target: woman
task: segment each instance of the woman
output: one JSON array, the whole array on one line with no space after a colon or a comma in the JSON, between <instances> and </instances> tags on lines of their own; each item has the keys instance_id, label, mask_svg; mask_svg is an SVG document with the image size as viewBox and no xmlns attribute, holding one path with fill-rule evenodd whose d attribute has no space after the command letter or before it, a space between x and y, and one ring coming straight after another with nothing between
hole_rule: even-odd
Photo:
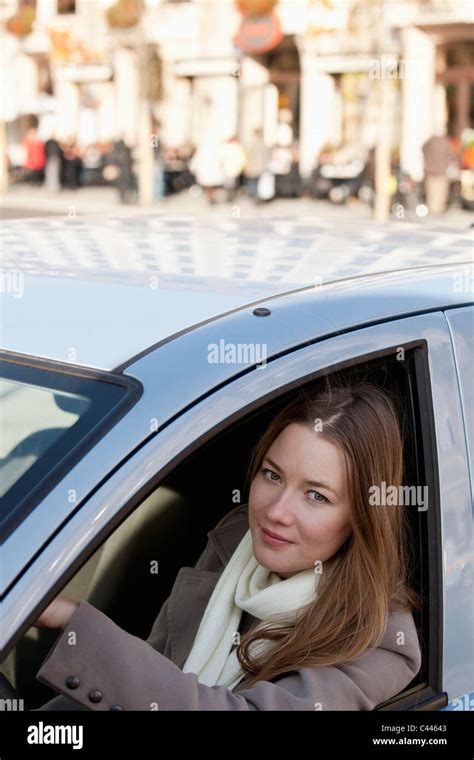
<instances>
[{"instance_id":1,"label":"woman","mask_svg":"<svg viewBox=\"0 0 474 760\"><path fill-rule=\"evenodd\" d=\"M402 439L395 406L385 391L367 382L351 386L334 386L299 396L278 414L255 447L249 468L250 488L248 504L231 510L210 533L207 546L194 568L182 568L146 642L126 633L90 604L59 597L40 616L36 624L65 629L36 676L68 698L57 697L38 709L329 710L338 709L369 710L404 689L419 671L422 656L411 611L420 603L408 584L406 519L402 506L377 506L369 501L369 488L383 482L398 487L402 481Z\"/></svg>"},{"instance_id":2,"label":"woman","mask_svg":"<svg viewBox=\"0 0 474 760\"><path fill-rule=\"evenodd\" d=\"M205 194L209 204L216 204L216 190L224 184L224 176L219 155L219 143L211 137L207 137L203 143L198 147L190 162L190 170L194 175L197 183L201 187Z\"/></svg>"}]
</instances>

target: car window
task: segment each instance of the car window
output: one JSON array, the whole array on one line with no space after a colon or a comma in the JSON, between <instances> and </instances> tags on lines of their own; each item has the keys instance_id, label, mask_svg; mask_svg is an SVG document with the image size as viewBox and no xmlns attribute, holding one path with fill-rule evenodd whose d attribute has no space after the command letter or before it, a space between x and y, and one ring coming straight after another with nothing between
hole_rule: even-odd
<instances>
[{"instance_id":1,"label":"car window","mask_svg":"<svg viewBox=\"0 0 474 760\"><path fill-rule=\"evenodd\" d=\"M112 382L48 370L0 359L0 532L4 531L6 525L14 516L18 519L23 506L32 499L41 487L51 487L52 477L59 466L90 434L121 400L126 392L126 388Z\"/></svg>"},{"instance_id":2,"label":"car window","mask_svg":"<svg viewBox=\"0 0 474 760\"><path fill-rule=\"evenodd\" d=\"M274 417L294 396L291 390L262 405L260 409L214 436L170 473L139 505L75 577L65 592L75 596L76 591L101 607L104 612L133 634L145 638L152 627L159 604L164 602L170 590L165 588L165 579L171 585L181 566L192 566L205 547L208 531L237 503L246 503L248 496L246 485L247 465L258 438ZM423 459L423 437L420 428L420 411L416 388L415 352L407 348L403 363L393 356L352 365L347 376L369 379L389 391L398 394L399 414L404 417L405 435L405 483L417 487L425 483ZM429 557L426 512L412 507L407 509L407 529L414 558L412 584L418 594L428 598ZM430 614L427 606L414 615L427 656L430 646L435 652L435 643L430 636ZM162 585L157 590L155 578L143 564L143 556L160 557ZM429 660L426 655L421 670L411 687L423 689L427 680ZM196 493L207 495L199 510L194 509ZM119 555L122 569L120 579L110 569L117 566ZM142 590L139 599L134 591L138 586ZM212 472L212 491L207 487Z\"/></svg>"},{"instance_id":3,"label":"car window","mask_svg":"<svg viewBox=\"0 0 474 760\"><path fill-rule=\"evenodd\" d=\"M83 396L57 392L50 388L39 387L19 380L0 379L0 417L2 434L0 440L0 497L4 497L6 493L32 465L36 463L59 437L76 423L91 406L91 400Z\"/></svg>"}]
</instances>

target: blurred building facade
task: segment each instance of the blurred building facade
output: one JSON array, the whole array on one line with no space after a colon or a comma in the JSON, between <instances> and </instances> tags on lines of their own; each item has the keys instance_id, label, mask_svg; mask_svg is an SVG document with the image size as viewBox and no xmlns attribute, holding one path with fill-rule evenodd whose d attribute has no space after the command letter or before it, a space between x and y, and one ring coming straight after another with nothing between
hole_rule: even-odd
<instances>
[{"instance_id":1,"label":"blurred building facade","mask_svg":"<svg viewBox=\"0 0 474 760\"><path fill-rule=\"evenodd\" d=\"M302 175L309 176L322 149L343 148L350 155L364 154L376 142L381 120L381 81L386 86L385 119L391 126L391 143L399 149L402 167L416 179L423 175L421 146L435 130L445 127L456 137L474 121L474 22L472 0L195 0L0 0L3 61L1 117L7 128L7 141L20 140L31 113L40 117L40 135L55 131L59 139L76 139L79 144L109 142L123 136L131 145L144 138L143 126L138 116L145 101L151 112L150 128L168 146L199 145L206 141L221 142L236 134L245 146L256 128L262 128L267 145L288 147L297 157Z\"/></svg>"},{"instance_id":2,"label":"blurred building facade","mask_svg":"<svg viewBox=\"0 0 474 760\"><path fill-rule=\"evenodd\" d=\"M32 114L40 118L39 132L46 138L53 130L59 139L66 141L74 139L81 144L112 141L121 133L133 141L136 136L136 115L138 108L138 78L134 33L129 31L129 39L124 39L126 33L113 33L107 24L105 12L108 3L98 0L8 0L4 0L1 7L3 27L2 53L3 63L1 114L7 125L12 139L22 137ZM25 8L33 8L35 13L31 33L25 33L21 23ZM8 27L11 21L17 22L22 33L11 33Z\"/></svg>"}]
</instances>

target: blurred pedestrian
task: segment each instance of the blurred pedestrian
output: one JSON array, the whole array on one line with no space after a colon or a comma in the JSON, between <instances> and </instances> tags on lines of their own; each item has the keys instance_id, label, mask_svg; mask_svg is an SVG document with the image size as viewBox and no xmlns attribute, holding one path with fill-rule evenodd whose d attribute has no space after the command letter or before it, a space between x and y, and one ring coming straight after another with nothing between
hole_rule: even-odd
<instances>
[{"instance_id":1,"label":"blurred pedestrian","mask_svg":"<svg viewBox=\"0 0 474 760\"><path fill-rule=\"evenodd\" d=\"M125 204L132 202L135 182L133 170L133 162L131 149L121 137L115 144L113 148L108 155L106 161L108 168L115 167L115 183L119 193L120 203ZM105 177L113 177L113 175L109 174L105 171Z\"/></svg>"},{"instance_id":2,"label":"blurred pedestrian","mask_svg":"<svg viewBox=\"0 0 474 760\"><path fill-rule=\"evenodd\" d=\"M375 180L376 158L376 146L372 145L368 150L364 168L364 179L371 187L375 188Z\"/></svg>"},{"instance_id":3,"label":"blurred pedestrian","mask_svg":"<svg viewBox=\"0 0 474 760\"><path fill-rule=\"evenodd\" d=\"M457 164L457 159L445 130L439 127L435 133L422 147L424 159L425 180L426 200L430 214L441 214L446 210L449 193L450 183L454 177Z\"/></svg>"},{"instance_id":4,"label":"blurred pedestrian","mask_svg":"<svg viewBox=\"0 0 474 760\"><path fill-rule=\"evenodd\" d=\"M53 134L45 143L45 155L46 159L45 174L45 184L47 191L53 193L58 192L61 188L61 171L63 156L61 146Z\"/></svg>"},{"instance_id":5,"label":"blurred pedestrian","mask_svg":"<svg viewBox=\"0 0 474 760\"><path fill-rule=\"evenodd\" d=\"M36 185L41 185L44 180L44 170L46 162L45 147L43 141L39 139L38 132L36 127L30 127L27 132L21 144L24 152L24 159L23 163L24 177L26 181Z\"/></svg>"},{"instance_id":6,"label":"blurred pedestrian","mask_svg":"<svg viewBox=\"0 0 474 760\"><path fill-rule=\"evenodd\" d=\"M247 160L244 172L249 195L254 201L258 202L259 198L258 189L260 179L266 170L271 159L271 150L265 145L263 135L263 130L258 128L253 131L253 137L248 147L247 154Z\"/></svg>"},{"instance_id":7,"label":"blurred pedestrian","mask_svg":"<svg viewBox=\"0 0 474 760\"><path fill-rule=\"evenodd\" d=\"M216 201L215 194L216 189L223 186L224 180L224 176L221 165L218 147L216 141L208 138L197 149L190 163L190 168L194 175L197 182L204 191L209 203L213 205Z\"/></svg>"},{"instance_id":8,"label":"blurred pedestrian","mask_svg":"<svg viewBox=\"0 0 474 760\"><path fill-rule=\"evenodd\" d=\"M160 140L155 132L155 139L153 145L154 178L154 189L153 194L155 199L162 199L166 194L165 159L166 152L162 143L161 138Z\"/></svg>"},{"instance_id":9,"label":"blurred pedestrian","mask_svg":"<svg viewBox=\"0 0 474 760\"><path fill-rule=\"evenodd\" d=\"M82 169L82 161L74 137L69 137L61 146L63 154L61 178L61 182L64 188L72 190L76 190L80 185L80 176Z\"/></svg>"},{"instance_id":10,"label":"blurred pedestrian","mask_svg":"<svg viewBox=\"0 0 474 760\"><path fill-rule=\"evenodd\" d=\"M461 169L474 169L474 129L467 128L463 130L461 137Z\"/></svg>"},{"instance_id":11,"label":"blurred pedestrian","mask_svg":"<svg viewBox=\"0 0 474 760\"><path fill-rule=\"evenodd\" d=\"M224 178L224 185L226 192L228 201L231 202L235 199L238 185L246 163L246 153L235 135L224 142L221 148L221 162Z\"/></svg>"}]
</instances>

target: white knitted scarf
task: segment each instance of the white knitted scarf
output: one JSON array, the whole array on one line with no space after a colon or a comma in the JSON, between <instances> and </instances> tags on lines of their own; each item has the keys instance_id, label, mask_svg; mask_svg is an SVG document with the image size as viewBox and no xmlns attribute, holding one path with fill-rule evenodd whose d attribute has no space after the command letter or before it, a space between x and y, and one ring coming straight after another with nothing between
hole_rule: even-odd
<instances>
[{"instance_id":1,"label":"white knitted scarf","mask_svg":"<svg viewBox=\"0 0 474 760\"><path fill-rule=\"evenodd\" d=\"M202 619L191 650L182 670L196 674L200 683L210 686L223 685L232 690L245 675L241 668L233 646L237 643L236 638L243 610L263 621L293 620L299 608L316 598L316 590L321 574L311 568L298 572L286 579L281 579L278 575L259 564L254 555L250 528L242 539L220 576L211 596ZM261 639L251 645L252 655L257 656L273 646L273 642Z\"/></svg>"}]
</instances>

